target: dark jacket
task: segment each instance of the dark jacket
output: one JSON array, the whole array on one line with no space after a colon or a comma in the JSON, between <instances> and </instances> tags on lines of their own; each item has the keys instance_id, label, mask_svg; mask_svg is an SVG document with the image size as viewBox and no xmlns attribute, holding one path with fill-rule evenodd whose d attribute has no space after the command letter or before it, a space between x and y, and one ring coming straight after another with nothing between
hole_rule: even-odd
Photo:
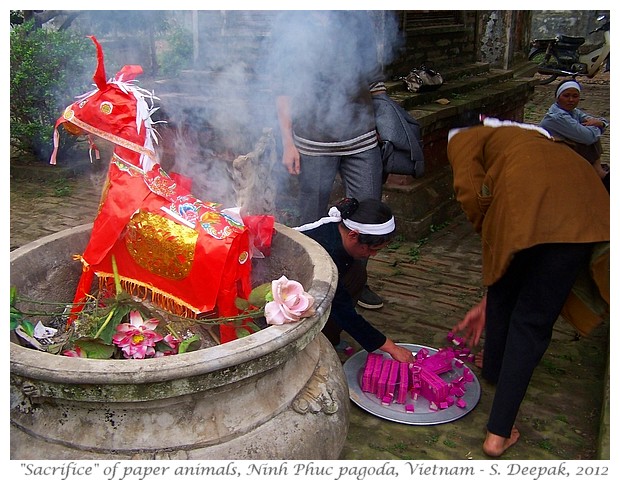
<instances>
[{"instance_id":1,"label":"dark jacket","mask_svg":"<svg viewBox=\"0 0 620 480\"><path fill-rule=\"evenodd\" d=\"M339 276L338 283L331 307L330 318L341 328L354 338L366 351L371 352L382 346L386 340L386 336L374 327L361 315L356 311L353 299L342 282L342 278L352 265L355 260L345 251L338 228L339 223L328 223L310 230L302 232L317 241L328 253L336 266Z\"/></svg>"}]
</instances>

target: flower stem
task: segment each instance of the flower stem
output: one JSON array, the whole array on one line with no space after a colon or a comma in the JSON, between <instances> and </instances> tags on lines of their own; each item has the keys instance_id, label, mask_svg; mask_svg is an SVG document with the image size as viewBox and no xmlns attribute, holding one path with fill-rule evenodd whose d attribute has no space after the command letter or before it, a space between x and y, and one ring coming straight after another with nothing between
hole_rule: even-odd
<instances>
[{"instance_id":1,"label":"flower stem","mask_svg":"<svg viewBox=\"0 0 620 480\"><path fill-rule=\"evenodd\" d=\"M118 270L115 258L116 257L112 256L111 259L112 266L114 279L116 294L119 295L123 292L120 280L118 273Z\"/></svg>"},{"instance_id":2,"label":"flower stem","mask_svg":"<svg viewBox=\"0 0 620 480\"><path fill-rule=\"evenodd\" d=\"M181 339L181 337L179 335L172 327L169 323L166 323L165 328L177 339Z\"/></svg>"},{"instance_id":3,"label":"flower stem","mask_svg":"<svg viewBox=\"0 0 620 480\"><path fill-rule=\"evenodd\" d=\"M233 322L237 320L241 320L249 318L258 318L264 315L264 309L262 308L254 311L241 313L235 316L223 317L199 319L192 319L190 320L197 323L206 324L219 324Z\"/></svg>"},{"instance_id":4,"label":"flower stem","mask_svg":"<svg viewBox=\"0 0 620 480\"><path fill-rule=\"evenodd\" d=\"M95 339L99 337L99 336L105 328L110 321L116 309L116 306L114 306L109 313L104 322L97 332L94 337Z\"/></svg>"}]
</instances>

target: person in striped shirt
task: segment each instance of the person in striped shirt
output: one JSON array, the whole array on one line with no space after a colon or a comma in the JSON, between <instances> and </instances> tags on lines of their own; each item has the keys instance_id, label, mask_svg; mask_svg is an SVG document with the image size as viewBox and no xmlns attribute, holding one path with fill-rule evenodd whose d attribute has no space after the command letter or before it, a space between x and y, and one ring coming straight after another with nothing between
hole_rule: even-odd
<instances>
[{"instance_id":1,"label":"person in striped shirt","mask_svg":"<svg viewBox=\"0 0 620 480\"><path fill-rule=\"evenodd\" d=\"M282 143L282 162L289 174L298 176L300 224L312 222L326 215L335 180L339 174L347 197L382 199L383 168L375 122L372 93L385 92L384 78L378 59L371 18L365 11L326 11L304 12L288 12L274 32L274 56L277 60L275 87L277 91L276 105ZM366 308L380 308L383 304L380 297L366 286L358 304Z\"/></svg>"}]
</instances>

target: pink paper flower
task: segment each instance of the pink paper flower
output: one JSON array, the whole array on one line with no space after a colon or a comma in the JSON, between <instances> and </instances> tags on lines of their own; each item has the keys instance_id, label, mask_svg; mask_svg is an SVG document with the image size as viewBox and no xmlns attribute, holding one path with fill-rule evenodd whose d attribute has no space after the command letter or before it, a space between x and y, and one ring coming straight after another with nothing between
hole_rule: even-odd
<instances>
[{"instance_id":1,"label":"pink paper flower","mask_svg":"<svg viewBox=\"0 0 620 480\"><path fill-rule=\"evenodd\" d=\"M311 316L314 312L313 306L314 298L304 291L303 287L299 282L288 279L283 275L280 279L272 281L272 289L273 301L269 302L265 305L265 316L267 324L276 325L280 325L298 321L302 318Z\"/></svg>"},{"instance_id":2,"label":"pink paper flower","mask_svg":"<svg viewBox=\"0 0 620 480\"><path fill-rule=\"evenodd\" d=\"M113 343L122 349L125 358L131 358L142 359L155 354L154 345L163 339L161 335L154 331L159 322L155 319L151 319L145 322L138 311L132 311L130 314L130 323L120 323L117 327L117 332L113 337Z\"/></svg>"},{"instance_id":3,"label":"pink paper flower","mask_svg":"<svg viewBox=\"0 0 620 480\"><path fill-rule=\"evenodd\" d=\"M79 347L76 347L72 350L66 350L62 353L64 356L73 357L80 357L85 358L87 357L86 353L82 351Z\"/></svg>"},{"instance_id":4,"label":"pink paper flower","mask_svg":"<svg viewBox=\"0 0 620 480\"><path fill-rule=\"evenodd\" d=\"M157 358L165 356L174 355L178 353L178 346L182 342L171 334L167 334L163 339L163 342L170 348L162 351L156 351L154 356ZM160 346L161 348L161 343Z\"/></svg>"}]
</instances>

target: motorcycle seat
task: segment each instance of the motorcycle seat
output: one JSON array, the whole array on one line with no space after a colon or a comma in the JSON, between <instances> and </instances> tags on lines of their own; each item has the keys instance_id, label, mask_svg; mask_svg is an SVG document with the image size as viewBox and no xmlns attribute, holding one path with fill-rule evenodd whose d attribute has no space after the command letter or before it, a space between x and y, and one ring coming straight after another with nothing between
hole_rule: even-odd
<instances>
[{"instance_id":1,"label":"motorcycle seat","mask_svg":"<svg viewBox=\"0 0 620 480\"><path fill-rule=\"evenodd\" d=\"M550 43L554 43L558 40L555 38L537 38L533 40L532 39L531 44L534 45L545 46L549 44Z\"/></svg>"},{"instance_id":2,"label":"motorcycle seat","mask_svg":"<svg viewBox=\"0 0 620 480\"><path fill-rule=\"evenodd\" d=\"M585 43L585 38L583 37L575 37L562 34L560 34L556 37L558 42L558 43L577 47Z\"/></svg>"}]
</instances>

